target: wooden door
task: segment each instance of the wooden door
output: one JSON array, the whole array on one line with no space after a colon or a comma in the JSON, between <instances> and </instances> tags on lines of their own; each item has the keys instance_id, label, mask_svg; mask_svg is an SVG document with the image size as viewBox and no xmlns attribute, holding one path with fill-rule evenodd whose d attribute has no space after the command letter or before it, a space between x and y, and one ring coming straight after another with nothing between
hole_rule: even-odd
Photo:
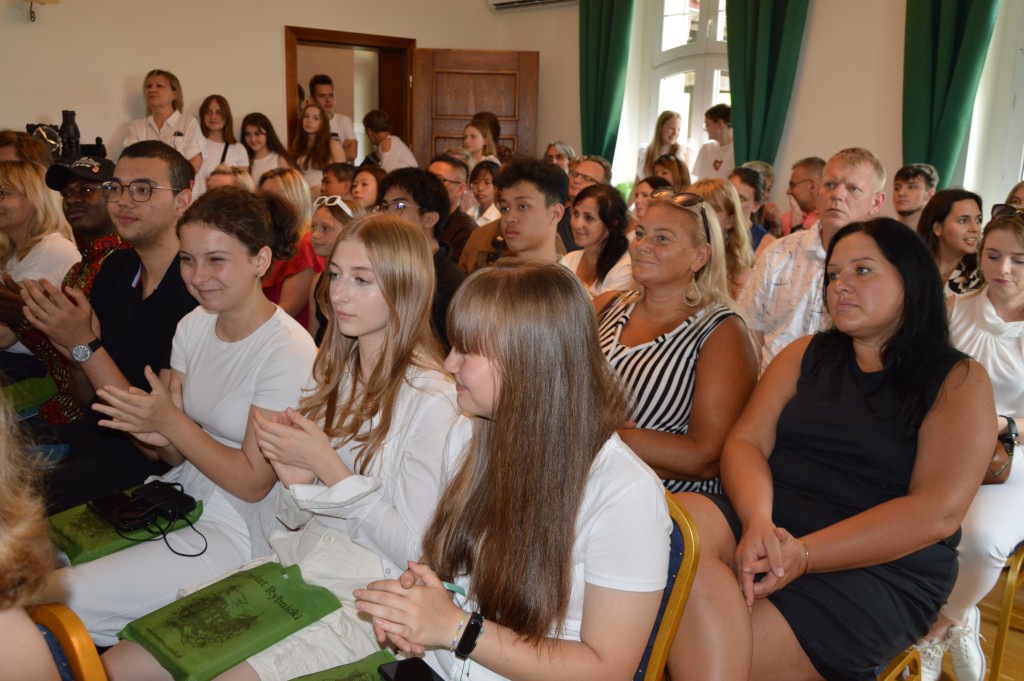
<instances>
[{"instance_id":1,"label":"wooden door","mask_svg":"<svg viewBox=\"0 0 1024 681\"><path fill-rule=\"evenodd\" d=\"M454 146L461 146L464 127L477 111L491 111L498 117L501 127L500 142L517 153L535 156L536 147L539 52L449 50L439 49L415 49L413 53L412 104L412 148L421 164L425 164L432 156Z\"/></svg>"}]
</instances>

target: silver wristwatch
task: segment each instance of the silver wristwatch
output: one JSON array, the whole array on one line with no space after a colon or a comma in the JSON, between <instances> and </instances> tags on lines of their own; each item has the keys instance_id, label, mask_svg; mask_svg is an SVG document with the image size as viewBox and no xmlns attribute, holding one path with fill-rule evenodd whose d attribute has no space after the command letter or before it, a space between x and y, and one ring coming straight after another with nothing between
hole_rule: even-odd
<instances>
[{"instance_id":1,"label":"silver wristwatch","mask_svg":"<svg viewBox=\"0 0 1024 681\"><path fill-rule=\"evenodd\" d=\"M95 351L96 352L102 345L101 340L97 338L87 344L79 345L72 348L71 352L71 356L76 362L80 364L89 360Z\"/></svg>"}]
</instances>

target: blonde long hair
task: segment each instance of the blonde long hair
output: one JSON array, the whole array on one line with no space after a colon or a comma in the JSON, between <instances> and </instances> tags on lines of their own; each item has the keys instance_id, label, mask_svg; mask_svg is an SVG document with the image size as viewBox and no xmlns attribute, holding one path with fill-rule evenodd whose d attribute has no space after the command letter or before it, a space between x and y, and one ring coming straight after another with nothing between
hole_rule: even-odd
<instances>
[{"instance_id":1,"label":"blonde long hair","mask_svg":"<svg viewBox=\"0 0 1024 681\"><path fill-rule=\"evenodd\" d=\"M345 241L357 241L365 247L377 282L389 311L384 343L378 362L364 382L358 349L358 340L344 336L339 329L336 316L330 312L329 288L320 288L316 300L328 320L327 332L311 371L317 388L300 402L300 413L319 423L328 437L359 443L356 465L358 474L367 471L390 429L396 400L411 367L441 370L440 350L430 326L435 277L432 254L421 231L409 222L386 214L375 214L353 220L343 227L334 248ZM363 433L359 431L376 417L376 424Z\"/></svg>"},{"instance_id":2,"label":"blonde long hair","mask_svg":"<svg viewBox=\"0 0 1024 681\"><path fill-rule=\"evenodd\" d=\"M648 145L645 153L641 177L646 177L654 174L654 162L662 155L659 151L661 147L661 130L668 121L677 118L682 120L682 116L678 112L667 110L658 115L651 142ZM675 156L679 155L681 148L680 144L678 142L671 144L666 154ZM677 191L682 187L676 187Z\"/></svg>"},{"instance_id":3,"label":"blonde long hair","mask_svg":"<svg viewBox=\"0 0 1024 681\"><path fill-rule=\"evenodd\" d=\"M275 168L267 171L260 177L258 190L262 190L263 186L268 180L277 179L282 186L285 195L283 198L290 204L299 216L300 223L299 236L309 231L313 213L313 209L309 184L302 173L294 168L288 168Z\"/></svg>"},{"instance_id":4,"label":"blonde long hair","mask_svg":"<svg viewBox=\"0 0 1024 681\"><path fill-rule=\"evenodd\" d=\"M14 418L6 402L0 397L0 610L23 605L31 600L41 589L47 574L55 567L55 554L50 540L43 502L38 490L38 476L32 467L31 459L25 455Z\"/></svg>"},{"instance_id":5,"label":"blonde long hair","mask_svg":"<svg viewBox=\"0 0 1024 681\"><path fill-rule=\"evenodd\" d=\"M14 189L25 195L34 210L27 241L18 248L5 233L0 233L0 271L6 271L6 262L15 254L22 260L38 242L51 233L57 233L74 243L72 231L64 216L60 195L46 186L44 170L35 163L28 161L0 161L0 186Z\"/></svg>"},{"instance_id":6,"label":"blonde long hair","mask_svg":"<svg viewBox=\"0 0 1024 681\"><path fill-rule=\"evenodd\" d=\"M690 187L689 191L701 196L715 212L721 211L733 217L734 225L724 242L725 259L730 288L735 288L738 278L743 270L752 268L755 262L755 257L752 245L749 220L744 214L738 193L730 181L720 178L708 178L699 180Z\"/></svg>"},{"instance_id":7,"label":"blonde long hair","mask_svg":"<svg viewBox=\"0 0 1024 681\"><path fill-rule=\"evenodd\" d=\"M474 272L457 290L449 310L448 329L452 345L460 352L484 355L499 368L500 387L491 418L474 418L472 437L462 464L446 490L424 539L424 556L448 581L461 574L471 574L472 595L484 617L505 626L532 642L541 641L553 627L562 626L570 600L576 523L593 460L627 415L627 401L620 381L612 372L601 351L590 297L572 271L554 263L503 259L491 267Z\"/></svg>"}]
</instances>

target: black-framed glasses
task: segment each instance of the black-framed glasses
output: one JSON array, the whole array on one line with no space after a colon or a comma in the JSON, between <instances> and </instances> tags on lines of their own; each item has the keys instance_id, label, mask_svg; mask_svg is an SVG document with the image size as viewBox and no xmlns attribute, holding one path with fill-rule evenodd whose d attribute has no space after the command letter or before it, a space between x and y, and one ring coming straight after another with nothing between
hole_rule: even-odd
<instances>
[{"instance_id":1,"label":"black-framed glasses","mask_svg":"<svg viewBox=\"0 0 1024 681\"><path fill-rule=\"evenodd\" d=\"M412 203L400 200L392 202L383 201L373 208L375 213L402 213L405 209L410 208L420 209L418 205Z\"/></svg>"},{"instance_id":2,"label":"black-framed glasses","mask_svg":"<svg viewBox=\"0 0 1024 681\"><path fill-rule=\"evenodd\" d=\"M103 191L102 185L89 185L77 187L79 188L66 187L60 191L60 194L63 199L68 199L76 195L88 198L92 195Z\"/></svg>"},{"instance_id":3,"label":"black-framed glasses","mask_svg":"<svg viewBox=\"0 0 1024 681\"><path fill-rule=\"evenodd\" d=\"M679 206L686 208L697 206L700 212L706 237L709 244L711 243L710 234L710 229L704 205L705 201L700 195L690 192L676 192L670 187L659 187L651 192L650 197L653 200L669 200Z\"/></svg>"},{"instance_id":4,"label":"black-framed glasses","mask_svg":"<svg viewBox=\"0 0 1024 681\"><path fill-rule=\"evenodd\" d=\"M994 219L1002 217L1008 217L1018 215L1024 216L1024 208L1009 204L994 204L991 209L991 218Z\"/></svg>"},{"instance_id":5,"label":"black-framed glasses","mask_svg":"<svg viewBox=\"0 0 1024 681\"><path fill-rule=\"evenodd\" d=\"M175 192L180 192L184 188L179 188L160 186L146 180L134 180L126 185L116 181L109 181L102 184L100 188L107 202L117 202L121 197L125 188L127 188L129 195L134 202L141 203L148 202L152 197L153 191L157 189L168 190Z\"/></svg>"}]
</instances>

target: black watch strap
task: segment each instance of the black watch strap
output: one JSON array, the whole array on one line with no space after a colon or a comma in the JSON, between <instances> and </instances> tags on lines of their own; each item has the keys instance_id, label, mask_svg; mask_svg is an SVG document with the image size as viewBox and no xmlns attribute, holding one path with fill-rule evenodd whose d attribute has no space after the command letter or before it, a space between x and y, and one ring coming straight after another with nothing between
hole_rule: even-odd
<instances>
[{"instance_id":1,"label":"black watch strap","mask_svg":"<svg viewBox=\"0 0 1024 681\"><path fill-rule=\"evenodd\" d=\"M1019 433L1017 425L1015 421L1012 417L1005 415L1001 417L1007 420L1007 432L999 435L998 438L1003 445L1008 455L1012 456L1014 452L1014 447L1019 441Z\"/></svg>"},{"instance_id":2,"label":"black watch strap","mask_svg":"<svg viewBox=\"0 0 1024 681\"><path fill-rule=\"evenodd\" d=\"M458 659L466 659L474 650L476 646L483 629L484 617L479 613L473 612L469 620L464 628L460 639L455 649L455 654Z\"/></svg>"}]
</instances>

